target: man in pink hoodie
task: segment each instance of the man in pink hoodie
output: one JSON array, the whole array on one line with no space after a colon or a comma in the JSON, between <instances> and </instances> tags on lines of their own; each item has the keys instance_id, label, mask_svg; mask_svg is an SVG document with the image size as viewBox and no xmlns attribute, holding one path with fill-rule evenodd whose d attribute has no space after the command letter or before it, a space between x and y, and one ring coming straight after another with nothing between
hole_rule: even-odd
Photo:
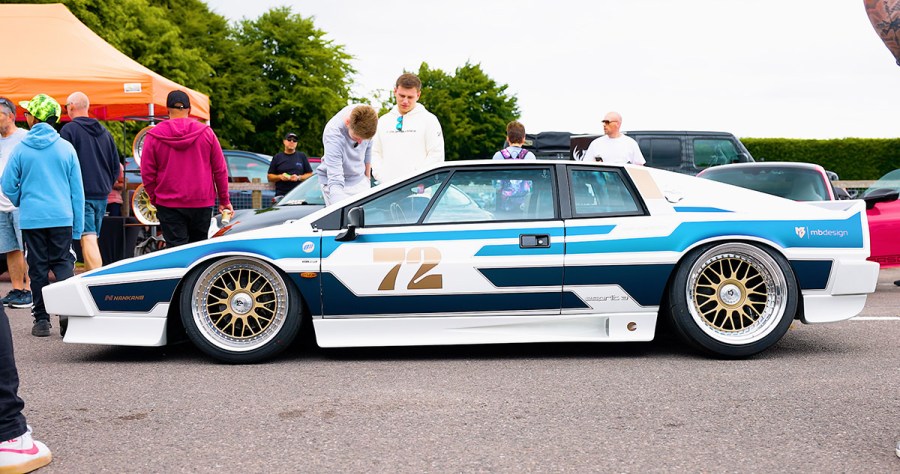
<instances>
[{"instance_id":1,"label":"man in pink hoodie","mask_svg":"<svg viewBox=\"0 0 900 474\"><path fill-rule=\"evenodd\" d=\"M218 211L233 210L229 197L227 165L217 137L210 127L190 118L190 99L184 91L176 90L168 93L167 100L169 119L152 128L146 135L141 156L141 173L144 186L151 202L157 209L157 216L168 248L206 239L213 208L217 196L219 201Z\"/></svg>"}]
</instances>

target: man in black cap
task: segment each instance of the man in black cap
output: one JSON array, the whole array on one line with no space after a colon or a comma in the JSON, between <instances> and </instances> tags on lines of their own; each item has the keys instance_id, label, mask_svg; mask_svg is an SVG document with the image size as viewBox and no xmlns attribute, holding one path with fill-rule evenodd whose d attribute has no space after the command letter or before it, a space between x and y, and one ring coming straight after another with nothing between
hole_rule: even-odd
<instances>
[{"instance_id":1,"label":"man in black cap","mask_svg":"<svg viewBox=\"0 0 900 474\"><path fill-rule=\"evenodd\" d=\"M227 165L217 137L210 127L190 118L191 103L188 95L184 91L176 90L167 94L168 119L150 129L147 133L142 152L140 165L143 184L152 204L156 207L160 226L168 248L206 239L213 208L218 197L218 212L233 211L229 198Z\"/></svg>"},{"instance_id":2,"label":"man in black cap","mask_svg":"<svg viewBox=\"0 0 900 474\"><path fill-rule=\"evenodd\" d=\"M283 196L295 187L302 181L308 179L312 174L312 169L307 156L302 152L297 151L298 136L292 132L286 134L283 141L284 151L279 153L272 159L268 172L268 181L275 183L275 192L276 196Z\"/></svg>"}]
</instances>

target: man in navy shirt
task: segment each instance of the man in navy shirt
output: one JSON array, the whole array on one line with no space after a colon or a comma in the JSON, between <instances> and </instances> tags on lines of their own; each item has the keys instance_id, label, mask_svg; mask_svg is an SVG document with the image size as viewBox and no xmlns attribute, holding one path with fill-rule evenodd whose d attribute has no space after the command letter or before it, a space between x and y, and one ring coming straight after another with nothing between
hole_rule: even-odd
<instances>
[{"instance_id":1,"label":"man in navy shirt","mask_svg":"<svg viewBox=\"0 0 900 474\"><path fill-rule=\"evenodd\" d=\"M268 171L268 181L275 183L275 194L282 197L302 181L308 179L312 174L312 169L307 157L303 152L296 151L298 140L297 134L290 132L283 139L284 151L277 154L271 162Z\"/></svg>"}]
</instances>

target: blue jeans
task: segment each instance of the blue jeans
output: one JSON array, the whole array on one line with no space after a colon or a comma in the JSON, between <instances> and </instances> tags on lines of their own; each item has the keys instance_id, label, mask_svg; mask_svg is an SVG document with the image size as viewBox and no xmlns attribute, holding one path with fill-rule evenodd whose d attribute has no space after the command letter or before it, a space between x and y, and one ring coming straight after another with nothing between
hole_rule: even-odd
<instances>
[{"instance_id":1,"label":"blue jeans","mask_svg":"<svg viewBox=\"0 0 900 474\"><path fill-rule=\"evenodd\" d=\"M84 227L82 234L91 234L99 236L102 221L106 211L107 203L106 199L101 200L85 200Z\"/></svg>"}]
</instances>

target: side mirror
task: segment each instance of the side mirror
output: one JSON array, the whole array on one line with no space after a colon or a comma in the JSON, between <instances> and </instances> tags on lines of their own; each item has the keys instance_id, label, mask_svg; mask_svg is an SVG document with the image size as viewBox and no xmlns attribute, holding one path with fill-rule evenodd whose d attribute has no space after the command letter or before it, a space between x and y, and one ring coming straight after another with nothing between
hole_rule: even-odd
<instances>
[{"instance_id":1,"label":"side mirror","mask_svg":"<svg viewBox=\"0 0 900 474\"><path fill-rule=\"evenodd\" d=\"M848 191L843 188L833 186L833 190L836 198L838 200L848 200L852 199L852 198Z\"/></svg>"},{"instance_id":2,"label":"side mirror","mask_svg":"<svg viewBox=\"0 0 900 474\"><path fill-rule=\"evenodd\" d=\"M865 201L867 210L873 209L877 203L884 202L889 202L897 200L900 196L900 192L887 188L879 188L866 195L863 199Z\"/></svg>"},{"instance_id":3,"label":"side mirror","mask_svg":"<svg viewBox=\"0 0 900 474\"><path fill-rule=\"evenodd\" d=\"M363 228L365 225L364 211L362 207L353 207L348 212L347 219L348 217L348 223L346 229L344 230L335 237L335 240L344 242L345 241L350 241L355 240L357 236L356 232L357 228Z\"/></svg>"},{"instance_id":4,"label":"side mirror","mask_svg":"<svg viewBox=\"0 0 900 474\"><path fill-rule=\"evenodd\" d=\"M751 162L753 161L750 156L746 153L741 152L741 153L736 154L738 155L733 159L733 163L744 163Z\"/></svg>"}]
</instances>

